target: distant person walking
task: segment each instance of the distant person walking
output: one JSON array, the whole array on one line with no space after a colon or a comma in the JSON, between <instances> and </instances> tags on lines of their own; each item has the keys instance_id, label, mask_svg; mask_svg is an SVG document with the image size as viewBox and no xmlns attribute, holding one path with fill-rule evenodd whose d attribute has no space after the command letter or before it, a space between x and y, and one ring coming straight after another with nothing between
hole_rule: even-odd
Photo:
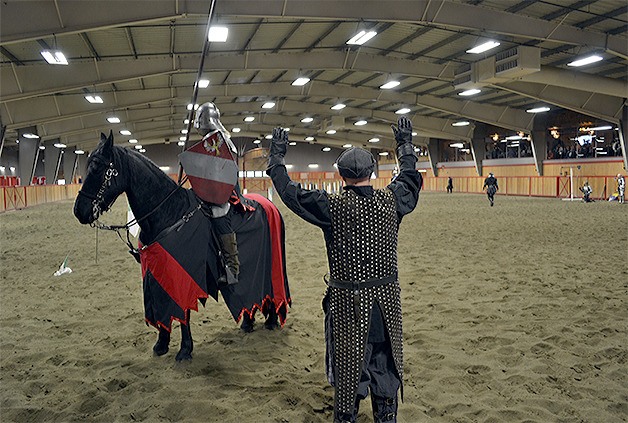
<instances>
[{"instance_id":1,"label":"distant person walking","mask_svg":"<svg viewBox=\"0 0 628 423\"><path fill-rule=\"evenodd\" d=\"M493 173L489 173L489 176L485 179L483 187L483 190L486 189L489 202L491 207L494 205L494 197L495 193L499 190L497 179L494 177Z\"/></svg>"},{"instance_id":2,"label":"distant person walking","mask_svg":"<svg viewBox=\"0 0 628 423\"><path fill-rule=\"evenodd\" d=\"M626 184L624 176L622 174L618 174L616 180L617 178L618 194L618 199L620 204L624 204L625 200L625 188Z\"/></svg>"},{"instance_id":3,"label":"distant person walking","mask_svg":"<svg viewBox=\"0 0 628 423\"><path fill-rule=\"evenodd\" d=\"M453 191L453 181L451 177L449 177L448 180L447 189L447 193L452 193Z\"/></svg>"}]
</instances>

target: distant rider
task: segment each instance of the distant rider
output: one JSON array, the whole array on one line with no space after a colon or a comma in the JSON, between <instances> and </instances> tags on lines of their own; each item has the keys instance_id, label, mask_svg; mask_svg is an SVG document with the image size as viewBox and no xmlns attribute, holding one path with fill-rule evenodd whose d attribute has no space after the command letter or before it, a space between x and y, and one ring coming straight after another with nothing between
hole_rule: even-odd
<instances>
[{"instance_id":1,"label":"distant rider","mask_svg":"<svg viewBox=\"0 0 628 423\"><path fill-rule=\"evenodd\" d=\"M489 173L489 176L485 179L483 187L483 191L485 189L487 190L487 194L490 204L491 208L494 204L494 197L495 193L499 190L497 179L494 177L493 173Z\"/></svg>"}]
</instances>

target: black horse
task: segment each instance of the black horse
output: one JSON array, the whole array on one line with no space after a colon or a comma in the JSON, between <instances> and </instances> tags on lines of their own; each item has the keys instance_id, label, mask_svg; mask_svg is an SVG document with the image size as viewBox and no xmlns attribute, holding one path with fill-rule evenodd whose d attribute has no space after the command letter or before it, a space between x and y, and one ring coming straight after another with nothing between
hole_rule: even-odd
<instances>
[{"instance_id":1,"label":"black horse","mask_svg":"<svg viewBox=\"0 0 628 423\"><path fill-rule=\"evenodd\" d=\"M101 133L101 142L88 158L87 173L74 205L74 214L82 224L93 224L103 212L107 211L119 195L126 193L128 201L141 229L139 254L144 282L144 301L146 322L158 328L159 335L153 350L156 355L167 354L172 320L180 321L182 337L181 347L176 357L177 361L191 359L193 344L190 328L190 309L198 310L198 299L204 304L209 295L217 300L219 290L236 323L243 319L242 328L246 331L251 331L255 312L260 309L267 318L265 326L270 329L277 326L277 317L283 326L291 302L285 268L284 229L282 217L274 205L262 196L240 197L240 211L232 214L232 226L237 236L242 264L238 284L218 286L217 281L223 269L216 239L212 232L211 219L205 216L203 205L192 192L179 186L150 160L134 150L113 145L113 136L111 132L108 137Z\"/></svg>"}]
</instances>

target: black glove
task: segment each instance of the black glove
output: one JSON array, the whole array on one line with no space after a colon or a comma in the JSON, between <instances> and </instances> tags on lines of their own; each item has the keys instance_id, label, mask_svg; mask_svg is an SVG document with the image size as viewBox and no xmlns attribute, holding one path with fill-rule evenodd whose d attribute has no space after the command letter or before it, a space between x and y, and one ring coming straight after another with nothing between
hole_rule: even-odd
<instances>
[{"instance_id":1,"label":"black glove","mask_svg":"<svg viewBox=\"0 0 628 423\"><path fill-rule=\"evenodd\" d=\"M270 169L278 165L285 165L285 161L284 158L287 151L288 139L288 132L280 127L275 127L272 132L272 138L271 142L268 169Z\"/></svg>"},{"instance_id":2,"label":"black glove","mask_svg":"<svg viewBox=\"0 0 628 423\"><path fill-rule=\"evenodd\" d=\"M394 135L396 141L398 146L409 143L412 143L412 122L407 118L402 116L398 119L398 123L397 127L391 125Z\"/></svg>"}]
</instances>

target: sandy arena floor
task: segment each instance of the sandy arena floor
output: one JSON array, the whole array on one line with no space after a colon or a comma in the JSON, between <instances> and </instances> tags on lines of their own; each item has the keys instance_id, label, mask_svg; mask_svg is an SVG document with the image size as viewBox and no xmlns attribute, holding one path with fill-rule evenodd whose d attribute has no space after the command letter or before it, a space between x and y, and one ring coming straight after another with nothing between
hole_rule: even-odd
<instances>
[{"instance_id":1,"label":"sandy arena floor","mask_svg":"<svg viewBox=\"0 0 628 423\"><path fill-rule=\"evenodd\" d=\"M498 196L492 209L483 195L424 193L416 210L405 218L400 231L399 258L403 295L406 369L404 403L400 405L399 422L596 422L610 423L628 421L627 333L628 315L628 206L605 202L587 204L557 200ZM177 366L174 360L180 337L176 330L169 354L161 358L151 357L156 330L143 324L140 269L114 233L99 233L98 264L95 260L95 230L79 224L72 215L70 201L1 214L0 347L0 422L262 422L331 422L333 394L325 379L322 301L326 260L321 231L303 222L280 204L286 222L288 270L294 302L285 328L267 332L258 321L255 333L245 335L229 317L225 304L211 302L191 317L195 346L193 362ZM123 223L127 204L122 198L104 220L109 223ZM52 277L67 253L73 274ZM371 422L369 401L362 404L359 422Z\"/></svg>"}]
</instances>

